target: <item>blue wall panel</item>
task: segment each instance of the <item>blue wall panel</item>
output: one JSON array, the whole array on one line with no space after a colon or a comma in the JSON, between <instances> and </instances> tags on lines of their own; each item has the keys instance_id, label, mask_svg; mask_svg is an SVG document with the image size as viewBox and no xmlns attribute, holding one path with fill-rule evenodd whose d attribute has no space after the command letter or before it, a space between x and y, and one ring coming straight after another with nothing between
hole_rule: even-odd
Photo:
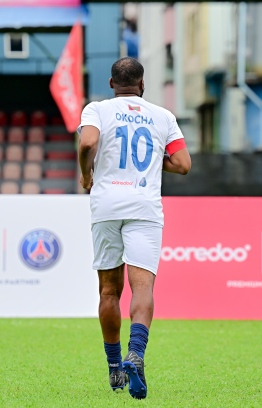
<instances>
[{"instance_id":1,"label":"blue wall panel","mask_svg":"<svg viewBox=\"0 0 262 408\"><path fill-rule=\"evenodd\" d=\"M258 108L251 100L247 98L246 103L246 131L250 146L251 150L262 150L262 123L260 110ZM250 88L262 99L262 85L254 85Z\"/></svg>"},{"instance_id":2,"label":"blue wall panel","mask_svg":"<svg viewBox=\"0 0 262 408\"><path fill-rule=\"evenodd\" d=\"M99 100L112 97L113 93L108 84L112 64L119 58L120 27L121 13L122 7L120 3L89 3L90 18L87 26L85 29L85 45L86 65L89 78L89 100ZM34 36L36 40L41 42L55 61L48 57L42 49L37 45L33 39L29 37L29 57L26 59L9 59L4 57L4 36L1 32L0 37L0 74L29 74L36 75L47 74L51 75L60 56L68 38L68 34L64 33L35 33Z\"/></svg>"},{"instance_id":3,"label":"blue wall panel","mask_svg":"<svg viewBox=\"0 0 262 408\"><path fill-rule=\"evenodd\" d=\"M4 35L0 33L0 73L7 74L52 74L52 73L65 45L69 35L65 33L35 33L33 37L29 35L29 57L25 59L19 59L5 58L4 53ZM40 42L44 48L48 49L48 53L54 58L49 59L45 52L42 49L41 44L40 47L35 42ZM32 38L34 37L36 41Z\"/></svg>"},{"instance_id":4,"label":"blue wall panel","mask_svg":"<svg viewBox=\"0 0 262 408\"><path fill-rule=\"evenodd\" d=\"M109 87L108 80L111 74L111 66L119 57L120 26L121 12L121 5L118 3L111 3L107 4L103 3L89 3L90 21L86 31L87 55L87 63L89 78L89 94L90 100L99 100L112 97L113 93Z\"/></svg>"}]
</instances>

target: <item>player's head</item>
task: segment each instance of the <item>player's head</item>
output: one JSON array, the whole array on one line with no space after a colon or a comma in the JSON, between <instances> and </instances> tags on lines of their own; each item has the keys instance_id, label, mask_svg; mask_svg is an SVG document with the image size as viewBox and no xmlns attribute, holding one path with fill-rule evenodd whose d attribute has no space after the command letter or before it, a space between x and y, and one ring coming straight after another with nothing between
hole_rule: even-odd
<instances>
[{"instance_id":1,"label":"player's head","mask_svg":"<svg viewBox=\"0 0 262 408\"><path fill-rule=\"evenodd\" d=\"M110 79L110 87L115 89L115 91L121 88L121 91L125 91L128 93L129 90L135 89L139 89L139 96L142 96L144 89L144 83L143 79L144 69L142 65L134 58L129 57L125 57L118 60L112 65L111 72L112 77Z\"/></svg>"}]
</instances>

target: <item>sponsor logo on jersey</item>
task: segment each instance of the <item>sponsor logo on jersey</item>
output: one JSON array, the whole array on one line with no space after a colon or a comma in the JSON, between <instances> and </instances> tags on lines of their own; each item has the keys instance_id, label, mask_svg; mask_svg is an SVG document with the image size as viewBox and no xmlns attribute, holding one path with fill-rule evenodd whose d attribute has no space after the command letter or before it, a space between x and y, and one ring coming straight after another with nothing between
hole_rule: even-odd
<instances>
[{"instance_id":1,"label":"sponsor logo on jersey","mask_svg":"<svg viewBox=\"0 0 262 408\"><path fill-rule=\"evenodd\" d=\"M139 185L139 186L144 187L147 185L147 182L145 177L144 177L140 180Z\"/></svg>"},{"instance_id":2,"label":"sponsor logo on jersey","mask_svg":"<svg viewBox=\"0 0 262 408\"><path fill-rule=\"evenodd\" d=\"M122 113L116 113L116 119L119 121L128 122L132 123L133 122L137 124L141 124L154 125L153 119L146 116L141 115L137 115L135 116Z\"/></svg>"},{"instance_id":3,"label":"sponsor logo on jersey","mask_svg":"<svg viewBox=\"0 0 262 408\"><path fill-rule=\"evenodd\" d=\"M52 232L45 230L34 230L27 234L22 240L20 246L20 254L23 261L27 266L33 269L40 271L52 267L58 260L60 256L61 252L61 245L58 238Z\"/></svg>"},{"instance_id":4,"label":"sponsor logo on jersey","mask_svg":"<svg viewBox=\"0 0 262 408\"><path fill-rule=\"evenodd\" d=\"M177 247L173 248L169 247L163 247L161 251L161 259L168 262L174 260L180 262L186 261L187 263L193 259L199 262L204 262L208 261L212 262L216 262L220 261L225 262L229 262L233 261L240 262L244 262L248 257L248 253L251 249L251 245L246 245L243 247L229 248L231 247L223 247L222 243L217 243L217 245L213 247L209 248L201 247Z\"/></svg>"},{"instance_id":5,"label":"sponsor logo on jersey","mask_svg":"<svg viewBox=\"0 0 262 408\"><path fill-rule=\"evenodd\" d=\"M141 109L140 106L134 106L128 105L128 109L132 111L132 110L139 111L140 113Z\"/></svg>"},{"instance_id":6,"label":"sponsor logo on jersey","mask_svg":"<svg viewBox=\"0 0 262 408\"><path fill-rule=\"evenodd\" d=\"M114 180L113 182L112 180L112 184L123 185L133 185L133 182L129 181L118 181Z\"/></svg>"}]
</instances>

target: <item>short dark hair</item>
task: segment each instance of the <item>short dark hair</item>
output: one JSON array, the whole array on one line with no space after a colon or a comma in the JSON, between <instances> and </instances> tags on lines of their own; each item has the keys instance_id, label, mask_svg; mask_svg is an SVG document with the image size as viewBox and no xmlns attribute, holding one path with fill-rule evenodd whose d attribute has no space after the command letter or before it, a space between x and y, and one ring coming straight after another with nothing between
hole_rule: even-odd
<instances>
[{"instance_id":1,"label":"short dark hair","mask_svg":"<svg viewBox=\"0 0 262 408\"><path fill-rule=\"evenodd\" d=\"M111 75L114 83L121 86L132 86L137 85L139 81L143 78L144 70L143 66L134 58L128 57L124 57L115 62L112 66L111 71Z\"/></svg>"}]
</instances>

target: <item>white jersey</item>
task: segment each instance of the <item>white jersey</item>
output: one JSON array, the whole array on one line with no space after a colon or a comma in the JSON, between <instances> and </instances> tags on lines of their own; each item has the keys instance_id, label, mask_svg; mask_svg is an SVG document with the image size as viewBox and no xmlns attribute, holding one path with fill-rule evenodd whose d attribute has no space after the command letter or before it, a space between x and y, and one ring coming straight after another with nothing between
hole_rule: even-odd
<instances>
[{"instance_id":1,"label":"white jersey","mask_svg":"<svg viewBox=\"0 0 262 408\"><path fill-rule=\"evenodd\" d=\"M183 138L181 131L177 124L175 116L167 110L150 103L139 97L118 97L100 102L93 102L87 105L82 112L81 123L77 131L81 134L81 126L92 125L99 129L100 135L97 152L94 162L93 186L90 195L90 200L92 219L92 223L110 220L126 219L138 219L159 222L163 225L163 217L161 197L161 189L163 158L167 145L176 140Z\"/></svg>"}]
</instances>

